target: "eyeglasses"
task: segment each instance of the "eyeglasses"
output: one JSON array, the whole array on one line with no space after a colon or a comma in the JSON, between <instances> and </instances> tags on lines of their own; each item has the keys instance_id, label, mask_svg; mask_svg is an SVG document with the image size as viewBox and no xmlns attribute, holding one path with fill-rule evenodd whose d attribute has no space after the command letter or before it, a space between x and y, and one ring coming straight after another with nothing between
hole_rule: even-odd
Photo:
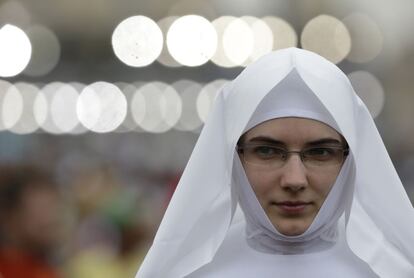
<instances>
[{"instance_id":1,"label":"eyeglasses","mask_svg":"<svg viewBox=\"0 0 414 278\"><path fill-rule=\"evenodd\" d=\"M298 151L289 151L281 147L269 144L257 143L245 143L247 144L238 145L237 150L245 163L267 168L279 168L283 166L288 159L290 154L298 153L304 165L308 168L318 168L323 169L327 167L340 165L349 153L349 148L341 146L323 146L311 147Z\"/></svg>"}]
</instances>

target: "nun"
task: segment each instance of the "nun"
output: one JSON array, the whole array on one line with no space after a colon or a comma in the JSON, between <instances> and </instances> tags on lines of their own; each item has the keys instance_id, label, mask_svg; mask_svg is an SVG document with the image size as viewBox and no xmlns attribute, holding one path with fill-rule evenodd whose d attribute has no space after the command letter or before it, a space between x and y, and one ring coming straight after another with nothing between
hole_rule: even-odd
<instances>
[{"instance_id":1,"label":"nun","mask_svg":"<svg viewBox=\"0 0 414 278\"><path fill-rule=\"evenodd\" d=\"M238 77L221 89L155 237L153 244L137 274L137 278L263 277L368 278L373 277L396 278L414 278L414 210L389 157L369 111L354 91L346 75L335 65L315 53L295 48L288 48L268 54L247 67Z\"/></svg>"}]
</instances>

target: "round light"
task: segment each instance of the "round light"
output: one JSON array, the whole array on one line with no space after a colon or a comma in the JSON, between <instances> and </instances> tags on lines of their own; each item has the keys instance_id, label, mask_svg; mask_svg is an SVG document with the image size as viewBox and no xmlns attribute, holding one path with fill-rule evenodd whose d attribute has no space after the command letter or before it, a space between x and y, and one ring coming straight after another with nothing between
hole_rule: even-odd
<instances>
[{"instance_id":1,"label":"round light","mask_svg":"<svg viewBox=\"0 0 414 278\"><path fill-rule=\"evenodd\" d=\"M126 99L118 87L106 82L100 81L91 84L83 89L79 97L77 104L77 114L81 123L90 130L99 133L104 133L113 131L122 123L126 115L127 107Z\"/></svg>"},{"instance_id":2,"label":"round light","mask_svg":"<svg viewBox=\"0 0 414 278\"><path fill-rule=\"evenodd\" d=\"M364 63L372 60L381 52L383 44L383 37L381 32L379 28L376 23L367 16L363 14L359 13L354 13L344 18L344 22L348 29L352 40L352 45L351 50L347 57L348 60L353 62L360 63Z\"/></svg>"},{"instance_id":3,"label":"round light","mask_svg":"<svg viewBox=\"0 0 414 278\"><path fill-rule=\"evenodd\" d=\"M341 21L334 17L326 15L320 15L309 21L304 28L301 37L302 48L315 52L319 54L334 63L338 63L346 57L350 51L351 47L351 40L350 35L345 25Z\"/></svg>"},{"instance_id":4,"label":"round light","mask_svg":"<svg viewBox=\"0 0 414 278\"><path fill-rule=\"evenodd\" d=\"M58 127L58 129L65 133L71 133L79 123L79 120L76 113L76 107L79 95L77 89L69 84L64 84L58 88L55 93L50 104L50 114L54 124Z\"/></svg>"},{"instance_id":5,"label":"round light","mask_svg":"<svg viewBox=\"0 0 414 278\"><path fill-rule=\"evenodd\" d=\"M269 27L272 31L273 35L273 50L276 50L291 47L297 47L297 35L293 27L287 22L281 18L269 16L262 19Z\"/></svg>"},{"instance_id":6,"label":"round light","mask_svg":"<svg viewBox=\"0 0 414 278\"><path fill-rule=\"evenodd\" d=\"M46 131L47 131L47 127L46 130L44 127L46 122L48 118L49 107L49 103L47 98L42 88L37 95L34 104L33 110L34 114L34 118L38 126L42 129ZM52 133L58 133L56 130Z\"/></svg>"},{"instance_id":7,"label":"round light","mask_svg":"<svg viewBox=\"0 0 414 278\"><path fill-rule=\"evenodd\" d=\"M377 117L381 112L383 108L384 104L385 94L382 86L379 80L375 76L368 72L364 71L355 71L348 75L349 78L356 92L362 100L365 103L373 118Z\"/></svg>"},{"instance_id":8,"label":"round light","mask_svg":"<svg viewBox=\"0 0 414 278\"><path fill-rule=\"evenodd\" d=\"M10 89L8 88L14 87L14 85L7 81L3 80L0 79L0 107L2 107L4 98L6 94L6 92ZM4 122L1 118L0 123L0 131L4 130L5 129ZM17 88L14 88L14 90L17 90Z\"/></svg>"},{"instance_id":9,"label":"round light","mask_svg":"<svg viewBox=\"0 0 414 278\"><path fill-rule=\"evenodd\" d=\"M127 109L127 113L125 118L121 125L114 131L117 132L121 132L119 133L125 132L138 131L138 127L133 118L132 113L132 107L131 105L133 97L137 89L137 87L133 84L120 82L116 82L115 85L120 88L120 89L126 98L127 104L128 104Z\"/></svg>"},{"instance_id":10,"label":"round light","mask_svg":"<svg viewBox=\"0 0 414 278\"><path fill-rule=\"evenodd\" d=\"M197 131L201 127L202 123L197 111L197 105L196 107L197 98L202 88L201 85L194 81L185 80L181 80L172 84L172 85L181 97L182 103L182 111L181 116L174 128L181 131Z\"/></svg>"},{"instance_id":11,"label":"round light","mask_svg":"<svg viewBox=\"0 0 414 278\"><path fill-rule=\"evenodd\" d=\"M216 51L214 55L211 59L212 62L219 66L224 67L234 67L237 65L234 63L228 58L224 49L223 40L224 31L231 22L236 19L236 17L228 16L223 16L216 19L212 22L212 24L215 29L218 36L217 50Z\"/></svg>"},{"instance_id":12,"label":"round light","mask_svg":"<svg viewBox=\"0 0 414 278\"><path fill-rule=\"evenodd\" d=\"M217 95L220 90L225 84L229 82L228 80L220 79L211 82L205 85L202 89L199 95L198 95L196 103L197 109L198 114L203 123L204 122L205 122Z\"/></svg>"},{"instance_id":13,"label":"round light","mask_svg":"<svg viewBox=\"0 0 414 278\"><path fill-rule=\"evenodd\" d=\"M81 124L76 113L76 120L78 123L75 128L73 128L70 132L70 134L74 134L76 135L83 134L88 132L88 129ZM77 98L78 98L83 89L87 86L86 85L82 83L78 82L71 82L67 85L69 85L74 89L75 89L77 94ZM75 106L75 112L76 110L77 102Z\"/></svg>"},{"instance_id":14,"label":"round light","mask_svg":"<svg viewBox=\"0 0 414 278\"><path fill-rule=\"evenodd\" d=\"M254 35L251 28L246 22L241 19L235 19L229 23L224 31L223 36L223 48L226 55L231 62L236 65L243 65L247 61L251 54L253 50L254 44Z\"/></svg>"},{"instance_id":15,"label":"round light","mask_svg":"<svg viewBox=\"0 0 414 278\"><path fill-rule=\"evenodd\" d=\"M22 100L23 107L21 116L17 122L14 126L10 128L10 131L19 134L28 134L33 132L37 130L39 126L36 121L34 115L34 103L39 92L39 90L36 86L26 83L21 82L14 84L20 93Z\"/></svg>"},{"instance_id":16,"label":"round light","mask_svg":"<svg viewBox=\"0 0 414 278\"><path fill-rule=\"evenodd\" d=\"M112 37L112 44L115 55L124 63L133 67L142 67L150 64L157 59L161 52L163 45L163 38L161 30L153 20L144 16L134 16L126 19L119 24L114 31Z\"/></svg>"},{"instance_id":17,"label":"round light","mask_svg":"<svg viewBox=\"0 0 414 278\"><path fill-rule=\"evenodd\" d=\"M179 18L172 24L167 34L167 47L172 57L178 62L187 66L199 66L207 62L215 53L217 46L217 34L211 23L206 19L200 16L194 15L188 15Z\"/></svg>"},{"instance_id":18,"label":"round light","mask_svg":"<svg viewBox=\"0 0 414 278\"><path fill-rule=\"evenodd\" d=\"M27 31L29 37L32 44L32 56L30 61L28 65L24 70L24 74L31 76L41 76L45 75L51 71L57 64L59 60L60 56L60 50L61 50L59 41L55 33L48 28L43 26L38 25L30 27Z\"/></svg>"},{"instance_id":19,"label":"round light","mask_svg":"<svg viewBox=\"0 0 414 278\"><path fill-rule=\"evenodd\" d=\"M2 117L3 125L5 129L11 129L18 122L21 117L23 113L23 100L22 96L20 92L16 86L10 86L6 92L3 99L2 106Z\"/></svg>"},{"instance_id":20,"label":"round light","mask_svg":"<svg viewBox=\"0 0 414 278\"><path fill-rule=\"evenodd\" d=\"M23 71L29 62L30 60L32 49L30 41L28 37L23 30L13 25L7 24L0 29L0 76L5 77L11 77L17 75Z\"/></svg>"},{"instance_id":21,"label":"round light","mask_svg":"<svg viewBox=\"0 0 414 278\"><path fill-rule=\"evenodd\" d=\"M64 83L60 82L52 82L42 87L35 101L34 106L34 110L35 118L40 127L47 133L56 134L62 134L63 132L54 122L52 113L51 109L53 100L56 93L61 87L65 85Z\"/></svg>"},{"instance_id":22,"label":"round light","mask_svg":"<svg viewBox=\"0 0 414 278\"><path fill-rule=\"evenodd\" d=\"M249 58L244 65L248 64L255 61L262 56L272 51L273 45L273 35L272 31L266 23L260 19L250 16L244 16L240 18L245 21L250 27L252 31L253 35L253 43L254 43L252 51Z\"/></svg>"},{"instance_id":23,"label":"round light","mask_svg":"<svg viewBox=\"0 0 414 278\"><path fill-rule=\"evenodd\" d=\"M157 60L162 64L165 66L172 67L179 67L182 65L176 61L170 54L168 50L166 40L164 40L164 43L162 51ZM170 16L162 19L157 22L157 23L164 34L168 34L167 33L171 25L178 17L176 16Z\"/></svg>"},{"instance_id":24,"label":"round light","mask_svg":"<svg viewBox=\"0 0 414 278\"><path fill-rule=\"evenodd\" d=\"M135 91L132 97L130 106L132 118L137 125L141 128L146 131L150 131L154 130L161 120L159 114L155 114L155 120L154 117L148 118L146 120L147 108L146 91L156 91L151 98L149 96L148 104L149 110L152 111L152 106L159 102L160 94L157 87L153 85L150 88L149 84L148 84L143 86L139 89Z\"/></svg>"},{"instance_id":25,"label":"round light","mask_svg":"<svg viewBox=\"0 0 414 278\"><path fill-rule=\"evenodd\" d=\"M138 124L146 131L156 133L166 132L174 126L180 118L182 107L181 99L174 88L162 82L152 82L142 86L142 87L137 90L132 100L133 116L137 124Z\"/></svg>"}]
</instances>

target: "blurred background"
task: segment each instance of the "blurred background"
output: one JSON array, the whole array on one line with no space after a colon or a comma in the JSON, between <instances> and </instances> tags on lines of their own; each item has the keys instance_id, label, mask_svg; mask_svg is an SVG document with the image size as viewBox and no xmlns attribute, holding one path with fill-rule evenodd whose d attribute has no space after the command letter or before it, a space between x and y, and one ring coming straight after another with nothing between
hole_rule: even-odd
<instances>
[{"instance_id":1,"label":"blurred background","mask_svg":"<svg viewBox=\"0 0 414 278\"><path fill-rule=\"evenodd\" d=\"M357 92L366 103L375 121L410 198L414 200L414 39L412 34L414 2L409 0L388 1L362 0L267 1L263 0L122 0L70 0L0 0L0 277L89 277L133 277L150 244L165 209L189 157L218 90L242 71L245 66L272 50L295 46L314 51L335 63L348 75Z\"/></svg>"}]
</instances>

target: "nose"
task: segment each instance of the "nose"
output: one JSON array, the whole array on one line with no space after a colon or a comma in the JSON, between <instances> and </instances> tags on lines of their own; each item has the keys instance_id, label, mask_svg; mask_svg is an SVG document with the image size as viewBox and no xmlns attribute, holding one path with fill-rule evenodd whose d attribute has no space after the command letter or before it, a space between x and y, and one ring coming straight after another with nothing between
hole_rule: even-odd
<instances>
[{"instance_id":1,"label":"nose","mask_svg":"<svg viewBox=\"0 0 414 278\"><path fill-rule=\"evenodd\" d=\"M308 183L305 166L301 160L300 155L296 154L291 154L281 169L282 173L280 183L281 187L285 190L293 192L303 191L308 185Z\"/></svg>"}]
</instances>

